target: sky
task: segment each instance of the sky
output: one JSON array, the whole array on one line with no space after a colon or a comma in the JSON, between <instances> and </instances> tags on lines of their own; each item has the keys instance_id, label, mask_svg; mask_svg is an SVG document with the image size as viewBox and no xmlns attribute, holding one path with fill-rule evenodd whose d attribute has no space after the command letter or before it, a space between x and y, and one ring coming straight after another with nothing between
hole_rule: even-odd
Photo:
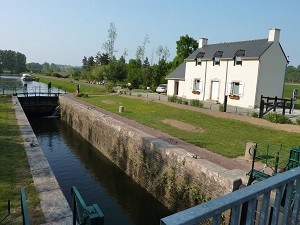
<instances>
[{"instance_id":1,"label":"sky","mask_svg":"<svg viewBox=\"0 0 300 225\"><path fill-rule=\"evenodd\" d=\"M221 0L207 1L197 0L193 1L165 0L83 0L0 0L0 50L12 50L24 54L27 59L27 63L36 62L41 64L45 62L75 66L82 66L83 57L95 56L98 52L106 53L102 46L108 39L108 32L111 22L115 24L117 36L115 43L115 55L118 60L127 48L128 55L126 60L134 58L138 47L143 45L144 39L148 34L150 43L145 45L145 55L151 63L156 63L158 59L156 51L160 45L170 50L169 62L176 56L176 42L183 36L187 35L198 41L201 38L208 38L208 44L231 42L268 38L269 28L280 28L280 42L285 54L289 57L290 65L296 66L300 65L300 12L300 0Z\"/></svg>"}]
</instances>

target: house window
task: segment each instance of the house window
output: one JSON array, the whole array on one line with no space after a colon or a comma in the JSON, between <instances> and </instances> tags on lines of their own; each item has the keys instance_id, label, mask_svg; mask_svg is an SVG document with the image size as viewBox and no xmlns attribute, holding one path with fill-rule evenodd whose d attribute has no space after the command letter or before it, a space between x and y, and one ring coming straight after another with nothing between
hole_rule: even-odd
<instances>
[{"instance_id":1,"label":"house window","mask_svg":"<svg viewBox=\"0 0 300 225\"><path fill-rule=\"evenodd\" d=\"M235 54L234 61L234 65L242 65L242 58L245 54L245 50L238 50Z\"/></svg>"},{"instance_id":2,"label":"house window","mask_svg":"<svg viewBox=\"0 0 300 225\"><path fill-rule=\"evenodd\" d=\"M216 65L220 65L220 59L217 57L215 57L214 60L214 67Z\"/></svg>"},{"instance_id":3,"label":"house window","mask_svg":"<svg viewBox=\"0 0 300 225\"><path fill-rule=\"evenodd\" d=\"M192 89L191 87L192 90L201 92L202 90L202 83L201 79L197 78L196 78L192 80Z\"/></svg>"},{"instance_id":4,"label":"house window","mask_svg":"<svg viewBox=\"0 0 300 225\"><path fill-rule=\"evenodd\" d=\"M235 59L235 65L242 65L242 57L240 56L236 56Z\"/></svg>"},{"instance_id":5,"label":"house window","mask_svg":"<svg viewBox=\"0 0 300 225\"><path fill-rule=\"evenodd\" d=\"M199 65L201 65L201 58L197 58L196 61L196 66Z\"/></svg>"},{"instance_id":6,"label":"house window","mask_svg":"<svg viewBox=\"0 0 300 225\"><path fill-rule=\"evenodd\" d=\"M204 52L200 52L198 53L197 54L195 59L196 63L196 67L198 65L201 65L201 62L203 57L205 53Z\"/></svg>"},{"instance_id":7,"label":"house window","mask_svg":"<svg viewBox=\"0 0 300 225\"><path fill-rule=\"evenodd\" d=\"M244 83L242 82L237 81L234 81L227 83L227 86L226 95L235 96L243 96L244 90Z\"/></svg>"},{"instance_id":8,"label":"house window","mask_svg":"<svg viewBox=\"0 0 300 225\"><path fill-rule=\"evenodd\" d=\"M215 66L216 65L220 65L220 57L222 57L223 53L223 51L218 51L214 54L213 59L213 65Z\"/></svg>"}]
</instances>

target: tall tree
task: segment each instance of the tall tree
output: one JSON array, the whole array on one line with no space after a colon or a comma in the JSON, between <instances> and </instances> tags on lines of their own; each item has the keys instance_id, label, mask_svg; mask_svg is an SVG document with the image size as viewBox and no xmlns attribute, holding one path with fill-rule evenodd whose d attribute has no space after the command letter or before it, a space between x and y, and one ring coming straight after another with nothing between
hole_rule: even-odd
<instances>
[{"instance_id":1,"label":"tall tree","mask_svg":"<svg viewBox=\"0 0 300 225\"><path fill-rule=\"evenodd\" d=\"M190 38L187 34L186 36L181 36L179 40L176 43L177 47L176 48L176 52L178 57L178 61L179 60L181 64L185 58L189 56L192 52L196 50L198 47L197 41L191 37Z\"/></svg>"},{"instance_id":2,"label":"tall tree","mask_svg":"<svg viewBox=\"0 0 300 225\"><path fill-rule=\"evenodd\" d=\"M115 41L117 37L117 34L115 24L111 22L110 25L110 27L108 31L108 40L103 44L103 48L107 51L106 52L109 56L110 60L113 60L114 52L116 52L115 47Z\"/></svg>"}]
</instances>

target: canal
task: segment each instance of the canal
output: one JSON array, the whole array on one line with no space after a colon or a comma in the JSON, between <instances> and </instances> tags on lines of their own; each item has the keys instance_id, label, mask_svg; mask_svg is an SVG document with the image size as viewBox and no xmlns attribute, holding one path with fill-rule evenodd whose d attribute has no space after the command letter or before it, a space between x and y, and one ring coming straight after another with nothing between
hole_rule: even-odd
<instances>
[{"instance_id":1,"label":"canal","mask_svg":"<svg viewBox=\"0 0 300 225\"><path fill-rule=\"evenodd\" d=\"M160 219L172 213L136 183L76 132L67 124L59 119L49 118L29 118L30 123L34 131L55 176L70 206L71 204L71 187L75 185L88 205L98 204L105 216L105 224L116 225L122 224L125 225L137 225L141 224L146 225L150 225L159 224Z\"/></svg>"}]
</instances>

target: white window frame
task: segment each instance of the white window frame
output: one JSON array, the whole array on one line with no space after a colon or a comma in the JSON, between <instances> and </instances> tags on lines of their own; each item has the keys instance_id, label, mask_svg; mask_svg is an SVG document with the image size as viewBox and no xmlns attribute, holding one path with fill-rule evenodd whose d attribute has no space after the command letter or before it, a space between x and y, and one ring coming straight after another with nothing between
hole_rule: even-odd
<instances>
[{"instance_id":1,"label":"white window frame","mask_svg":"<svg viewBox=\"0 0 300 225\"><path fill-rule=\"evenodd\" d=\"M227 85L226 95L231 95L238 96L242 97L244 94L244 89L245 83L240 81L230 81L232 82L228 82ZM235 84L238 84L239 86L239 88L238 93L234 93L234 88Z\"/></svg>"},{"instance_id":2,"label":"white window frame","mask_svg":"<svg viewBox=\"0 0 300 225\"><path fill-rule=\"evenodd\" d=\"M193 90L197 91L202 92L203 88L203 81L199 78L195 78L191 80L191 90ZM197 83L198 85L198 90L197 87Z\"/></svg>"}]
</instances>

